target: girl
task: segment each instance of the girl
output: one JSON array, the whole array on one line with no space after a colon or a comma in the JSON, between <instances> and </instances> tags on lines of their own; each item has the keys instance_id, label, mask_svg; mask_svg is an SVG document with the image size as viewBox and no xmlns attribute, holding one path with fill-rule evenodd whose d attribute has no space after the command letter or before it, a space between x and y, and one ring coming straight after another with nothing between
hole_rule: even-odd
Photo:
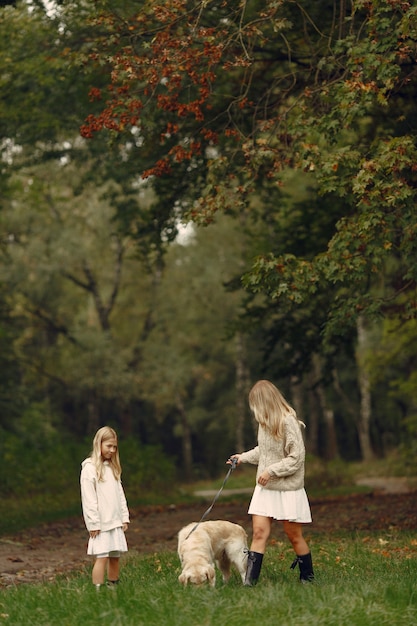
<instances>
[{"instance_id":1,"label":"girl","mask_svg":"<svg viewBox=\"0 0 417 626\"><path fill-rule=\"evenodd\" d=\"M271 530L272 519L282 520L284 530L294 549L296 557L291 567L299 565L301 582L311 582L314 578L311 554L302 533L302 523L312 522L309 503L304 487L304 473L305 451L301 428L304 424L298 421L294 409L289 405L276 387L268 380L260 380L254 385L249 394L249 405L259 426L258 431L258 445L249 451L231 456L228 463L235 459L238 465L245 462L258 465L255 487L248 512L252 515L253 535L249 554L245 585L252 586L256 584L259 576L268 538Z\"/></svg>"},{"instance_id":2,"label":"girl","mask_svg":"<svg viewBox=\"0 0 417 626\"><path fill-rule=\"evenodd\" d=\"M87 554L96 556L92 572L92 581L98 591L104 583L105 573L107 568L107 586L114 587L119 581L119 559L122 553L128 550L125 535L130 519L126 499L120 478L122 472L119 457L117 435L112 428L105 426L97 431L93 441L93 449L90 456L83 461L80 479L83 515L89 535Z\"/></svg>"}]
</instances>

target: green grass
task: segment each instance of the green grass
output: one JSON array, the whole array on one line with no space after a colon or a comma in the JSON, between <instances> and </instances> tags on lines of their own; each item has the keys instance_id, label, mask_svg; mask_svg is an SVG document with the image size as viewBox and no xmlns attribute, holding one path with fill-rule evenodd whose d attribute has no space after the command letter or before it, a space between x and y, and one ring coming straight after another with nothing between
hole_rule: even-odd
<instances>
[{"instance_id":1,"label":"green grass","mask_svg":"<svg viewBox=\"0 0 417 626\"><path fill-rule=\"evenodd\" d=\"M313 555L317 581L311 585L299 585L296 571L288 569L294 555L288 542L276 542L268 547L259 584L254 588L244 588L235 572L229 585L223 585L219 575L216 588L181 587L177 580L180 570L177 553L166 553L149 556L138 556L131 553L122 561L121 586L114 592L103 588L98 594L92 585L89 568L45 584L24 585L0 590L0 625L19 626L86 626L104 623L108 626L208 626L226 623L230 626L283 626L289 624L323 626L407 626L417 622L417 537L409 532L386 532L381 534L339 533L330 537L312 533L308 539ZM0 501L0 535L42 522L80 514L78 485L69 493L62 493L60 497L46 491L41 495ZM355 493L355 475L377 475L387 469L377 464L372 468L335 463L326 464L310 459L307 463L307 490L309 495ZM169 497L171 502L202 502L193 496L193 491L205 489L219 490L227 468L219 479L182 486ZM243 467L234 472L226 487L232 489L254 486L255 468ZM149 501L157 504L157 497Z\"/></svg>"},{"instance_id":2,"label":"green grass","mask_svg":"<svg viewBox=\"0 0 417 626\"><path fill-rule=\"evenodd\" d=\"M243 587L236 572L227 586L218 577L215 590L208 587L182 587L177 580L180 570L177 553L166 553L143 556L130 555L122 560L121 583L116 592L103 587L98 594L91 583L89 568L51 583L21 586L0 591L0 623L12 626L87 626L104 623L108 626L208 626L222 624L230 626L275 626L291 624L314 626L407 626L417 622L417 539L409 532L388 532L375 534L340 535L336 538L317 535L310 540L316 574L316 582L308 585L299 585L297 572L289 569L293 553L287 542L268 546L258 586L251 588Z\"/></svg>"}]
</instances>

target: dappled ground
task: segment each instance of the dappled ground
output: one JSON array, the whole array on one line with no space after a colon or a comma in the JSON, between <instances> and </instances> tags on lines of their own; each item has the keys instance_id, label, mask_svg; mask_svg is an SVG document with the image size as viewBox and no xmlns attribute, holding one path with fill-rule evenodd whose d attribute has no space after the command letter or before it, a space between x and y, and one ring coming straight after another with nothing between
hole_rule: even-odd
<instances>
[{"instance_id":1,"label":"dappled ground","mask_svg":"<svg viewBox=\"0 0 417 626\"><path fill-rule=\"evenodd\" d=\"M81 517L40 526L12 535L0 537L0 587L6 588L16 584L52 580L58 575L76 570L83 570L91 564L86 554L87 534ZM375 490L371 494L332 498L310 499L314 523L306 527L305 538L313 537L317 541L321 533L334 534L340 531L417 530L417 491L408 491L403 483L382 479L382 483L375 484ZM144 554L165 551L176 551L177 542L176 535L181 527L193 521L199 521L211 501L211 495L207 494L208 500L195 505L144 507L131 509L131 524L127 534L130 554ZM219 498L207 519L225 519L242 525L251 537L251 520L247 513L250 493L247 501L226 502ZM285 540L280 522L273 525L271 543Z\"/></svg>"}]
</instances>

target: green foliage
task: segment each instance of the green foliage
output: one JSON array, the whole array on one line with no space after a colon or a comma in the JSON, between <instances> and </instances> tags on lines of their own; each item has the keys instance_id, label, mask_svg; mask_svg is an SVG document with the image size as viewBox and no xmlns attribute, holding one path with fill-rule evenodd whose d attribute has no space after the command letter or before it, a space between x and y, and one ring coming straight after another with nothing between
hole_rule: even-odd
<instances>
[{"instance_id":1,"label":"green foliage","mask_svg":"<svg viewBox=\"0 0 417 626\"><path fill-rule=\"evenodd\" d=\"M236 356L234 321L241 308L242 291L229 291L226 286L237 274L244 255L245 239L235 229L234 220L221 215L209 229L195 228L189 241L184 245L177 242L169 247L166 253L165 265L156 294L152 328L143 351L144 372L142 390L143 396L155 406L157 418L160 423L174 422L173 434L184 443L187 437L192 438L191 459L182 459L189 476L192 468L203 475L217 472L234 449L236 414L233 374Z\"/></svg>"},{"instance_id":2,"label":"green foliage","mask_svg":"<svg viewBox=\"0 0 417 626\"><path fill-rule=\"evenodd\" d=\"M79 485L79 479L81 462L90 454L91 440L81 442L68 437L61 437L48 422L48 417L44 406L34 406L17 422L14 434L0 429L0 456L2 460L0 471L0 532L10 532L12 528L23 528L45 521L54 520L70 515L81 515ZM145 504L163 501L167 493L171 493L176 482L175 461L164 454L159 446L144 446L134 438L126 439L121 438L120 443L120 450L123 473L123 482L128 500L131 504Z\"/></svg>"},{"instance_id":3,"label":"green foliage","mask_svg":"<svg viewBox=\"0 0 417 626\"><path fill-rule=\"evenodd\" d=\"M73 64L69 44L72 32L64 27L62 18L46 16L44 9L36 9L33 2L30 9L27 3L21 2L17 8L2 8L0 58L3 71L0 80L0 88L2 95L0 106L0 137L8 142L10 147L29 146L31 150L35 149L36 142L44 142L43 149L65 153L67 149L62 145L47 143L65 139L65 131L69 136L77 134L78 121L88 105L87 87L89 78L79 72L80 68ZM77 45L81 46L84 38L81 36ZM82 19L80 6L79 20Z\"/></svg>"},{"instance_id":4,"label":"green foliage","mask_svg":"<svg viewBox=\"0 0 417 626\"><path fill-rule=\"evenodd\" d=\"M177 472L174 458L168 456L159 445L143 445L138 440L131 437L120 441L120 453L123 472L123 482L126 493L129 497L129 501L134 502L151 503L154 499L163 498L166 494L170 494L177 481Z\"/></svg>"},{"instance_id":5,"label":"green foliage","mask_svg":"<svg viewBox=\"0 0 417 626\"><path fill-rule=\"evenodd\" d=\"M328 462L324 462L318 458L313 458L308 456L306 462L306 479L307 489L309 494L319 494L332 493L330 494L341 493L344 491L349 492L355 483L354 475L350 465L340 459L336 459Z\"/></svg>"},{"instance_id":6,"label":"green foliage","mask_svg":"<svg viewBox=\"0 0 417 626\"><path fill-rule=\"evenodd\" d=\"M15 495L17 496L44 493L46 483L50 492L58 493L62 490L66 490L79 472L79 461L77 464L77 451L80 455L81 446L76 446L70 442L63 442L50 423L47 409L43 405L29 407L23 415L16 421L14 432L2 430L0 444L0 453L3 460L0 471L0 491L3 496ZM58 462L60 466L60 471L56 471Z\"/></svg>"},{"instance_id":7,"label":"green foliage","mask_svg":"<svg viewBox=\"0 0 417 626\"><path fill-rule=\"evenodd\" d=\"M153 456L164 459L173 452L180 465L179 441L193 447L187 466L201 476L215 475L234 446L240 409L236 409L236 352L233 340L236 329L245 330L247 380L266 375L286 387L302 381L304 410L319 403L304 399L323 384L335 411L339 440L348 437L349 459L357 456L355 417L359 408L354 343L358 314L380 324L383 315L400 328L416 317L416 87L415 76L417 13L411 3L401 0L347 3L314 2L190 3L185 0L140 3L102 0L92 3L76 0L60 1L48 16L40 0L1 9L0 35L0 132L3 154L1 214L1 281L8 307L0 330L0 424L17 438L4 443L12 460L22 453L17 436L28 444L24 454L36 468L32 483L51 467L41 458L56 426L82 437L106 417L149 442L161 444ZM373 343L375 410L372 433L379 450L413 441L416 419L411 331L401 334L401 354L384 339L385 355ZM174 242L180 219L212 224L218 212L228 212L230 220L199 231L193 246L180 247ZM145 450L132 448L132 456L145 461L127 468L141 487L154 463ZM332 370L342 367L352 411L331 390ZM5 476L4 490L35 489L16 465L16 477ZM319 354L323 371L312 375L312 361ZM251 422L245 421L245 439L252 441ZM244 274L245 300L239 277Z\"/></svg>"},{"instance_id":8,"label":"green foliage","mask_svg":"<svg viewBox=\"0 0 417 626\"><path fill-rule=\"evenodd\" d=\"M264 193L264 214L280 213L281 206L275 206L276 192L267 197L267 191L288 185L287 170L303 174L303 186L314 188L316 197L332 198L338 207L333 216L334 228L306 259L301 250L290 250L288 245L261 255L245 278L246 289L267 294L274 307L293 315L295 310L313 301L318 293L328 292L326 319L321 324L327 347L337 336L353 326L359 313L374 318L380 314L415 316L415 193L416 132L415 77L411 69L415 61L415 10L409 2L385 0L377 3L359 2L335 15L324 1L308 7L294 3L255 3L237 8L226 3L214 13L211 4L193 8L185 2L167 2L152 12L146 3L139 19L130 18L129 42L118 27L117 12L106 11L94 22L98 32L104 19L115 40L100 41L91 62L111 56L108 87L100 115L91 115L82 131L89 137L104 128L112 128L122 138L126 125L143 125L145 146L149 141L145 131L148 119L157 124L160 133L151 173L176 178L171 168L176 162L189 161L199 183L187 182L187 202L179 208L197 220L210 220L216 211L244 212ZM395 278L385 274L385 289L376 297L371 288L392 256L401 258L401 268ZM291 224L284 224L287 239L291 239ZM133 54L131 40L138 44ZM115 45L120 54L111 54ZM158 33L150 40L148 32Z\"/></svg>"},{"instance_id":9,"label":"green foliage","mask_svg":"<svg viewBox=\"0 0 417 626\"><path fill-rule=\"evenodd\" d=\"M0 305L0 370L1 374L0 379L0 427L15 418L23 404L22 391L20 386L21 374L18 364L14 359L13 342L15 335L15 331L11 329L10 318L9 313L3 310L3 302ZM0 297L3 298L3 293Z\"/></svg>"},{"instance_id":10,"label":"green foliage","mask_svg":"<svg viewBox=\"0 0 417 626\"><path fill-rule=\"evenodd\" d=\"M415 454L415 435L417 431L417 381L415 367L417 336L417 324L415 318L401 322L390 320L384 320L373 349L369 351L367 359L367 366L370 370L373 387L378 391L383 388L387 390L390 408L391 412L396 411L404 427L403 436L400 442L402 453L412 465Z\"/></svg>"},{"instance_id":11,"label":"green foliage","mask_svg":"<svg viewBox=\"0 0 417 626\"><path fill-rule=\"evenodd\" d=\"M76 626L81 623L91 626L99 621L126 626L148 626L164 624L168 626L197 626L226 622L234 626L249 626L257 622L267 626L293 621L300 625L317 624L325 626L376 626L380 624L395 624L407 626L417 619L417 605L414 592L414 581L417 574L417 565L415 540L411 534L387 532L362 536L331 538L325 536L313 540L313 548L316 582L307 587L298 583L296 573L288 568L293 555L286 543L268 547L260 580L257 586L251 589L243 587L235 572L227 586L218 578L215 590L208 587L182 587L177 580L180 570L178 558L173 552L141 557L129 557L122 562L121 583L115 592L102 588L98 594L90 581L89 571L83 571L51 583L23 586L3 591L0 600L0 619L15 626L42 626L49 625Z\"/></svg>"},{"instance_id":12,"label":"green foliage","mask_svg":"<svg viewBox=\"0 0 417 626\"><path fill-rule=\"evenodd\" d=\"M30 494L34 496L45 492L45 486L50 495L58 495L62 490L66 492L75 486L77 493L81 461L89 455L91 443L87 442L80 443L69 438L64 440L54 432L48 433L46 427L44 430L36 429L25 418L20 423L16 434L1 431L0 453L3 460L0 472L0 492L2 496L14 496L19 497ZM123 471L123 480L133 499L143 499L145 489L147 498L154 492L165 493L175 482L175 472L172 459L163 454L159 446L144 446L134 439L120 439L121 460Z\"/></svg>"}]
</instances>

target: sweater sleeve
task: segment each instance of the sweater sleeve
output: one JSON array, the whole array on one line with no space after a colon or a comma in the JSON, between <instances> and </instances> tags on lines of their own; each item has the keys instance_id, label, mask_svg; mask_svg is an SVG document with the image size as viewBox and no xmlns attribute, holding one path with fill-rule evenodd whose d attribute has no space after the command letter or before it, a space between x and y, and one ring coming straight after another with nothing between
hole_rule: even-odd
<instances>
[{"instance_id":1,"label":"sweater sleeve","mask_svg":"<svg viewBox=\"0 0 417 626\"><path fill-rule=\"evenodd\" d=\"M121 506L122 518L122 522L125 523L130 523L129 513L126 499L123 487L121 482L119 479L118 483L119 487L119 494Z\"/></svg>"},{"instance_id":2,"label":"sweater sleeve","mask_svg":"<svg viewBox=\"0 0 417 626\"><path fill-rule=\"evenodd\" d=\"M95 482L96 481L94 469L91 465L87 465L82 468L80 480L82 505L84 520L88 531L95 530L100 530L100 518L98 508L98 500Z\"/></svg>"},{"instance_id":3,"label":"sweater sleeve","mask_svg":"<svg viewBox=\"0 0 417 626\"><path fill-rule=\"evenodd\" d=\"M245 452L240 455L240 461L244 463L248 463L257 465L259 461L259 446L256 446L256 447L249 451Z\"/></svg>"},{"instance_id":4,"label":"sweater sleeve","mask_svg":"<svg viewBox=\"0 0 417 626\"><path fill-rule=\"evenodd\" d=\"M281 477L293 475L305 462L305 449L298 421L292 418L288 418L286 421L284 438L285 436L284 451L285 457L280 461L271 465L267 468L271 476Z\"/></svg>"}]
</instances>

